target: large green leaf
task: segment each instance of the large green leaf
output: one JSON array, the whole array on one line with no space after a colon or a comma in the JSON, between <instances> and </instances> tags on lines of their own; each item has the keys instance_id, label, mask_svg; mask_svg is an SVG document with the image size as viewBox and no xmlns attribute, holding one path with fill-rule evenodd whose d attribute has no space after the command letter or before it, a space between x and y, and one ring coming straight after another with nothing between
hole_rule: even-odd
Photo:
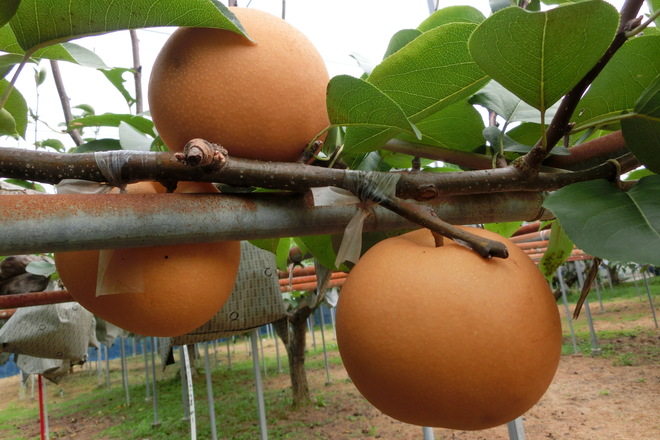
<instances>
[{"instance_id":1,"label":"large green leaf","mask_svg":"<svg viewBox=\"0 0 660 440\"><path fill-rule=\"evenodd\" d=\"M329 119L332 124L345 126L358 125L370 126L388 129L392 128L412 133L419 138L419 133L417 129L408 119L401 108L394 101L371 84L361 79L346 75L339 75L332 78L328 85L326 99Z\"/></svg>"},{"instance_id":2,"label":"large green leaf","mask_svg":"<svg viewBox=\"0 0 660 440\"><path fill-rule=\"evenodd\" d=\"M65 61L75 63L86 67L101 68L108 68L97 54L79 45L68 42L59 44L54 44L40 49L31 55L31 59L49 59ZM9 54L14 54L22 56L15 64L20 62L25 52L19 44L13 31L9 25L0 28L0 50Z\"/></svg>"},{"instance_id":3,"label":"large green leaf","mask_svg":"<svg viewBox=\"0 0 660 440\"><path fill-rule=\"evenodd\" d=\"M655 173L660 173L660 74L639 99L633 110L636 117L630 119L626 119L621 122L622 126L622 132L628 147L635 155L640 162Z\"/></svg>"},{"instance_id":4,"label":"large green leaf","mask_svg":"<svg viewBox=\"0 0 660 440\"><path fill-rule=\"evenodd\" d=\"M436 11L428 17L419 25L417 29L424 32L443 25L456 22L481 23L486 17L476 8L469 6L458 5L443 8Z\"/></svg>"},{"instance_id":5,"label":"large green leaf","mask_svg":"<svg viewBox=\"0 0 660 440\"><path fill-rule=\"evenodd\" d=\"M56 0L22 0L14 16L9 22L22 49L26 51L39 47L84 36L104 33L113 31L158 26L182 26L209 27L225 29L242 34L246 34L235 16L228 8L217 0L106 0L84 1Z\"/></svg>"},{"instance_id":6,"label":"large green leaf","mask_svg":"<svg viewBox=\"0 0 660 440\"><path fill-rule=\"evenodd\" d=\"M544 12L528 12L519 8L506 8L497 12L480 24L471 37L469 47L475 61L490 76L530 105L542 111L546 110L574 86L594 65L606 50L615 35L619 20L618 12L611 4L598 0L591 0L580 3L563 6Z\"/></svg>"},{"instance_id":7,"label":"large green leaf","mask_svg":"<svg viewBox=\"0 0 660 440\"><path fill-rule=\"evenodd\" d=\"M483 88L470 98L469 103L480 105L485 108L494 112L501 117L508 123L519 121L526 122L541 123L541 115L539 110L526 103L510 91L495 81L491 81ZM546 110L545 119L550 120L554 115L559 107L559 103L557 103ZM539 138L541 133L539 130Z\"/></svg>"},{"instance_id":8,"label":"large green leaf","mask_svg":"<svg viewBox=\"0 0 660 440\"><path fill-rule=\"evenodd\" d=\"M660 265L660 196L660 175L653 175L642 178L629 190L624 192L613 183L604 180L588 181L567 186L549 195L544 203L544 207L550 209L558 219L568 235L578 247L591 255L615 261L644 263Z\"/></svg>"},{"instance_id":9,"label":"large green leaf","mask_svg":"<svg viewBox=\"0 0 660 440\"><path fill-rule=\"evenodd\" d=\"M122 122L124 122L132 126L142 133L155 137L153 122L145 117L128 114L104 113L106 114L85 116L80 118L75 119L70 123L71 128L98 127L102 126L113 127L119 127Z\"/></svg>"},{"instance_id":10,"label":"large green leaf","mask_svg":"<svg viewBox=\"0 0 660 440\"><path fill-rule=\"evenodd\" d=\"M21 0L0 0L0 27L5 25L13 16L17 10Z\"/></svg>"},{"instance_id":11,"label":"large green leaf","mask_svg":"<svg viewBox=\"0 0 660 440\"><path fill-rule=\"evenodd\" d=\"M578 105L573 120L578 126L604 120L619 115L623 112L632 110L638 98L660 73L660 35L655 35L634 38L628 41L620 48L593 83Z\"/></svg>"},{"instance_id":12,"label":"large green leaf","mask_svg":"<svg viewBox=\"0 0 660 440\"><path fill-rule=\"evenodd\" d=\"M0 135L17 136L24 137L27 128L28 116L28 107L24 97L14 87L10 93L7 101L2 109L2 115L0 115ZM0 97L4 94L9 84L8 80L0 79Z\"/></svg>"},{"instance_id":13,"label":"large green leaf","mask_svg":"<svg viewBox=\"0 0 660 440\"><path fill-rule=\"evenodd\" d=\"M468 23L454 23L435 28L422 34L376 66L367 80L395 101L403 110L410 121L415 124L445 108L470 96L480 89L489 79L476 65L471 58L467 46L467 42L476 25ZM345 151L352 153L371 151L380 147L388 140L398 135L402 130L390 129L377 129L365 127L348 127L345 142Z\"/></svg>"},{"instance_id":14,"label":"large green leaf","mask_svg":"<svg viewBox=\"0 0 660 440\"><path fill-rule=\"evenodd\" d=\"M406 133L397 136L402 139L414 142L457 150L472 151L486 142L482 134L484 127L483 119L477 109L463 101L452 105L420 121L416 125L422 135L421 141Z\"/></svg>"},{"instance_id":15,"label":"large green leaf","mask_svg":"<svg viewBox=\"0 0 660 440\"><path fill-rule=\"evenodd\" d=\"M383 58L385 58L393 54L413 40L419 36L422 32L418 30L414 29L404 29L395 33L391 38Z\"/></svg>"}]
</instances>

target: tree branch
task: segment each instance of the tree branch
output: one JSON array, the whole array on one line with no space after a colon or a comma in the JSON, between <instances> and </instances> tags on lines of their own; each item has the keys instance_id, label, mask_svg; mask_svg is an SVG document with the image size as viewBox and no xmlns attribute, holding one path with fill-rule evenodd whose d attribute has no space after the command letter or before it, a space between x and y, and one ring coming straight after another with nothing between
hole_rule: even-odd
<instances>
[{"instance_id":1,"label":"tree branch","mask_svg":"<svg viewBox=\"0 0 660 440\"><path fill-rule=\"evenodd\" d=\"M60 100L66 124L69 128L73 117L70 105L70 101L65 89L64 84L57 60L50 60L51 69ZM80 133L77 129L69 129L67 132L78 147L85 142Z\"/></svg>"},{"instance_id":2,"label":"tree branch","mask_svg":"<svg viewBox=\"0 0 660 440\"><path fill-rule=\"evenodd\" d=\"M0 176L37 181L43 183L56 184L65 179L78 179L99 182L117 181L125 183L147 180L166 182L179 181L202 181L220 183L236 187L259 187L304 193L312 187L334 186L350 190L349 175L355 170L331 169L298 163L266 162L230 157L219 167L214 164L208 167L188 166L177 159L174 152L151 152L113 151L98 153L66 154L10 148L0 148ZM396 197L424 201L443 196L518 191L545 191L554 190L572 183L597 179L616 179L618 170L610 163L604 163L586 170L560 173L539 173L531 179L515 167L447 173L401 172L396 191ZM116 164L116 175L111 180L101 172L97 159ZM640 165L632 155L624 155L620 164L621 172L627 172Z\"/></svg>"},{"instance_id":3,"label":"tree branch","mask_svg":"<svg viewBox=\"0 0 660 440\"><path fill-rule=\"evenodd\" d=\"M538 172L540 166L548 154L569 130L569 123L581 98L589 86L601 72L617 51L627 40L626 32L639 25L640 18L636 18L644 0L626 0L621 10L621 19L617 34L607 50L594 66L564 97L559 108L545 132L546 146L542 144L541 138L529 153L515 161L514 165L526 173L532 175Z\"/></svg>"},{"instance_id":4,"label":"tree branch","mask_svg":"<svg viewBox=\"0 0 660 440\"><path fill-rule=\"evenodd\" d=\"M139 41L136 29L130 29L130 33L132 52L135 88L135 92L136 114L140 115L143 111L143 103L142 80L142 67L139 54Z\"/></svg>"}]
</instances>

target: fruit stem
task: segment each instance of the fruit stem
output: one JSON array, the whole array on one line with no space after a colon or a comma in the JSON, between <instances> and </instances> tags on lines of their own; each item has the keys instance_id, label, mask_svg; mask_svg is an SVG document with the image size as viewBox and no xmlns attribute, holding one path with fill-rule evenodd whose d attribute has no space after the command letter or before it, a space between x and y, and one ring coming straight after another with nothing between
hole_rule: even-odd
<instances>
[{"instance_id":1,"label":"fruit stem","mask_svg":"<svg viewBox=\"0 0 660 440\"><path fill-rule=\"evenodd\" d=\"M435 244L435 247L440 247L444 246L444 236L435 231L431 230L431 232L433 236Z\"/></svg>"}]
</instances>

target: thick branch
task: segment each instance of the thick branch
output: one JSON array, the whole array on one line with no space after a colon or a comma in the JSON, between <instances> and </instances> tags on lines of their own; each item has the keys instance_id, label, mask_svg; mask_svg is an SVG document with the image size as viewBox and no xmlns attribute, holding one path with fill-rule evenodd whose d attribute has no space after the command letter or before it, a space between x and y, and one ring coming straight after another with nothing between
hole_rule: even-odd
<instances>
[{"instance_id":1,"label":"thick branch","mask_svg":"<svg viewBox=\"0 0 660 440\"><path fill-rule=\"evenodd\" d=\"M0 176L55 184L64 179L79 179L105 183L109 180L100 170L97 159L117 164L117 175L112 179L127 183L144 180L167 181L203 181L221 183L236 187L258 187L299 192L304 192L313 187L334 186L350 190L348 175L357 171L324 168L297 163L265 162L230 157L222 167L197 167L187 166L178 160L173 152L110 152L82 154L65 154L9 148L0 148ZM540 173L530 179L516 167L448 173L402 172L397 184L396 197L420 200L429 200L443 196L518 191L545 191L557 189L569 184L587 180L616 178L618 170L610 163L606 163L583 171L560 173ZM620 164L622 173L640 166L634 157L625 156Z\"/></svg>"}]
</instances>

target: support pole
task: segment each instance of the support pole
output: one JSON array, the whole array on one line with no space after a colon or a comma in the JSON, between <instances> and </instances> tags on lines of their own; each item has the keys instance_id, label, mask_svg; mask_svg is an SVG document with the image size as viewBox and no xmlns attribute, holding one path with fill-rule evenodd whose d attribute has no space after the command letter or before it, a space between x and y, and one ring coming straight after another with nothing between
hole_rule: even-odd
<instances>
[{"instance_id":1,"label":"support pole","mask_svg":"<svg viewBox=\"0 0 660 440\"><path fill-rule=\"evenodd\" d=\"M154 419L152 423L152 427L158 427L162 424L159 420L158 409L158 393L157 389L156 366L155 358L156 348L156 338L151 337L151 356L152 382L152 386L153 398L152 396L154 415Z\"/></svg>"},{"instance_id":2,"label":"support pole","mask_svg":"<svg viewBox=\"0 0 660 440\"><path fill-rule=\"evenodd\" d=\"M210 420L211 430L211 436L212 440L217 440L217 429L215 416L215 412L213 392L212 375L210 363L210 359L208 345L209 347L209 342L204 342L204 352L205 374L206 378L207 394L208 408Z\"/></svg>"},{"instance_id":3,"label":"support pole","mask_svg":"<svg viewBox=\"0 0 660 440\"><path fill-rule=\"evenodd\" d=\"M259 423L261 436L261 440L268 440L267 424L266 421L265 404L263 394L263 387L260 368L259 358L258 343L257 339L258 337L257 330L252 331L250 336L253 356L253 369L255 377L258 412Z\"/></svg>"},{"instance_id":4,"label":"support pole","mask_svg":"<svg viewBox=\"0 0 660 440\"><path fill-rule=\"evenodd\" d=\"M658 330L658 321L656 316L654 303L647 277L645 272L642 272L642 274L646 289L650 305L653 318L656 330L657 328Z\"/></svg>"},{"instance_id":5,"label":"support pole","mask_svg":"<svg viewBox=\"0 0 660 440\"><path fill-rule=\"evenodd\" d=\"M516 419L508 423L507 426L508 431L510 440L525 440L525 435L521 416Z\"/></svg>"},{"instance_id":6,"label":"support pole","mask_svg":"<svg viewBox=\"0 0 660 440\"><path fill-rule=\"evenodd\" d=\"M566 285L565 285L561 271L562 271L562 267L559 267L556 272L560 285L560 289L562 293L562 301L564 305L568 324L572 341L574 352L575 354L579 353L579 350L573 326L573 320L572 315L570 311L567 299Z\"/></svg>"}]
</instances>

